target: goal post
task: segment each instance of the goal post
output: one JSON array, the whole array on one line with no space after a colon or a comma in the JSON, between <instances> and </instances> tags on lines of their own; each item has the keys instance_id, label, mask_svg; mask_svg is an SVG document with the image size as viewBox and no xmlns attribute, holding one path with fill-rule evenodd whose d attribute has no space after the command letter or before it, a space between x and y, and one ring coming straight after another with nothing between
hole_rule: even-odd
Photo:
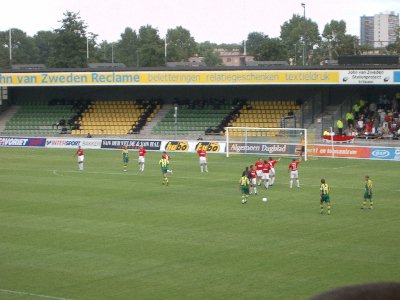
<instances>
[{"instance_id":1,"label":"goal post","mask_svg":"<svg viewBox=\"0 0 400 300\"><path fill-rule=\"evenodd\" d=\"M243 127L225 127L226 145L226 157L228 157L232 154L255 154L275 156L296 156L303 157L306 161L308 158L308 143L307 129L301 128L265 128Z\"/></svg>"}]
</instances>

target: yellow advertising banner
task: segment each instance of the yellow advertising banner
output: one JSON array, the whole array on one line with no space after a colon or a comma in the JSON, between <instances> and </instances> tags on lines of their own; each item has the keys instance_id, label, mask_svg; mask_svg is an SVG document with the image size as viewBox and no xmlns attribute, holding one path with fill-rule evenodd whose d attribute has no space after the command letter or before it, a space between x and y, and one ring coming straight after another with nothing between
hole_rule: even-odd
<instances>
[{"instance_id":1,"label":"yellow advertising banner","mask_svg":"<svg viewBox=\"0 0 400 300\"><path fill-rule=\"evenodd\" d=\"M240 71L151 71L147 72L143 71L137 72L133 71L125 72L65 72L43 73L0 73L0 86L83 86L116 85L243 85L286 84L335 84L339 83L339 71L317 71L313 70L301 71L276 71L254 70L242 70Z\"/></svg>"}]
</instances>

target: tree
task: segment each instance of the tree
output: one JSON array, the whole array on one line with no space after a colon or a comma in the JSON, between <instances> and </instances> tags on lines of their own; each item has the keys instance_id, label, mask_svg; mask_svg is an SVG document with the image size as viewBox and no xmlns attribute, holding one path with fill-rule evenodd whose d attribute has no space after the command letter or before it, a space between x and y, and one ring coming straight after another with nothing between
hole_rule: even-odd
<instances>
[{"instance_id":1,"label":"tree","mask_svg":"<svg viewBox=\"0 0 400 300\"><path fill-rule=\"evenodd\" d=\"M54 54L54 41L56 37L55 33L51 31L39 31L34 35L33 40L35 44L39 51L38 63L46 64L47 65L49 60Z\"/></svg>"},{"instance_id":2,"label":"tree","mask_svg":"<svg viewBox=\"0 0 400 300\"><path fill-rule=\"evenodd\" d=\"M307 62L308 57L310 56L315 46L319 46L321 40L318 29L318 25L310 19L304 19L304 17L298 15L294 15L290 20L285 22L281 27L281 33L280 37L282 41L287 48L290 55L294 57L296 61L301 62L302 60L296 59L300 56L303 57L303 50L306 50L305 62Z\"/></svg>"},{"instance_id":3,"label":"tree","mask_svg":"<svg viewBox=\"0 0 400 300\"><path fill-rule=\"evenodd\" d=\"M246 43L247 52L255 57L256 60L260 60L261 54L261 50L265 41L264 40L264 34L260 32L252 32L248 34L248 35Z\"/></svg>"},{"instance_id":4,"label":"tree","mask_svg":"<svg viewBox=\"0 0 400 300\"><path fill-rule=\"evenodd\" d=\"M255 57L256 60L261 61L273 61L282 60L286 61L288 59L287 50L286 46L282 42L279 38L270 38L262 33L258 32L253 32L248 35L247 43L246 41L247 48L247 52Z\"/></svg>"},{"instance_id":5,"label":"tree","mask_svg":"<svg viewBox=\"0 0 400 300\"><path fill-rule=\"evenodd\" d=\"M159 66L164 65L164 41L159 37L158 30L153 28L149 25L140 27L139 32L138 38L137 61L137 65L141 67L148 67Z\"/></svg>"},{"instance_id":6,"label":"tree","mask_svg":"<svg viewBox=\"0 0 400 300\"><path fill-rule=\"evenodd\" d=\"M137 33L128 26L121 35L121 39L117 42L115 50L116 56L115 55L116 62L120 62L124 64L129 67L134 67L139 65L139 52L138 54L139 45Z\"/></svg>"},{"instance_id":7,"label":"tree","mask_svg":"<svg viewBox=\"0 0 400 300\"><path fill-rule=\"evenodd\" d=\"M86 31L87 26L78 13L67 11L64 15L64 19L60 20L61 27L54 30L56 36L54 40L54 55L49 63L52 67L65 68L75 68L84 67L88 61L87 60L87 54L93 52L94 54L94 48L96 44L95 40L97 35ZM87 51L87 45L88 47L89 53Z\"/></svg>"},{"instance_id":8,"label":"tree","mask_svg":"<svg viewBox=\"0 0 400 300\"><path fill-rule=\"evenodd\" d=\"M389 53L395 55L397 54L398 56L400 53L400 27L398 27L396 33L396 41L394 43L390 44L386 47L388 52Z\"/></svg>"},{"instance_id":9,"label":"tree","mask_svg":"<svg viewBox=\"0 0 400 300\"><path fill-rule=\"evenodd\" d=\"M189 57L193 56L197 50L197 45L194 39L191 35L189 30L186 29L181 26L179 26L174 29L168 29L166 38L167 40L167 61L174 61L179 62L184 61L188 61Z\"/></svg>"},{"instance_id":10,"label":"tree","mask_svg":"<svg viewBox=\"0 0 400 300\"><path fill-rule=\"evenodd\" d=\"M199 43L198 46L198 52L199 56L204 57L203 63L207 66L221 66L222 64L222 60L219 55L219 53L214 51L220 47L217 44L206 41L207 42Z\"/></svg>"},{"instance_id":11,"label":"tree","mask_svg":"<svg viewBox=\"0 0 400 300\"><path fill-rule=\"evenodd\" d=\"M341 21L332 20L331 22L325 25L322 35L322 39L320 47L323 55L331 60L333 59L337 59L339 55L348 55L355 54L355 46L358 40L356 36L348 35L346 33L346 25L345 21L341 20Z\"/></svg>"},{"instance_id":12,"label":"tree","mask_svg":"<svg viewBox=\"0 0 400 300\"><path fill-rule=\"evenodd\" d=\"M19 29L13 28L9 30L11 30L11 44L12 64L33 64L38 62L39 58L39 50L36 46L32 37L27 36L26 33ZM10 31L8 30L0 33L0 42L1 46L0 55L0 66L5 67L10 67L10 61L9 57L10 51L9 45L10 41Z\"/></svg>"},{"instance_id":13,"label":"tree","mask_svg":"<svg viewBox=\"0 0 400 300\"><path fill-rule=\"evenodd\" d=\"M0 68L8 68L10 67L9 54L9 31L0 31Z\"/></svg>"}]
</instances>

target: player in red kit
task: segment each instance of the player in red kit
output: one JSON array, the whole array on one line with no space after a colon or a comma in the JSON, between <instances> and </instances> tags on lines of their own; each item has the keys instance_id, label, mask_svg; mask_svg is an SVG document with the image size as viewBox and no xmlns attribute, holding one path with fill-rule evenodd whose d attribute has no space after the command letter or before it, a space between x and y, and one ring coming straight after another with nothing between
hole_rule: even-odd
<instances>
[{"instance_id":1,"label":"player in red kit","mask_svg":"<svg viewBox=\"0 0 400 300\"><path fill-rule=\"evenodd\" d=\"M281 159L275 160L273 160L272 157L269 157L268 163L269 163L271 167L270 172L270 185L272 186L274 184L275 180L275 166L280 160Z\"/></svg>"},{"instance_id":2,"label":"player in red kit","mask_svg":"<svg viewBox=\"0 0 400 300\"><path fill-rule=\"evenodd\" d=\"M146 150L143 146L139 146L139 155L138 159L139 171L142 172L144 171L145 164L145 160Z\"/></svg>"},{"instance_id":3,"label":"player in red kit","mask_svg":"<svg viewBox=\"0 0 400 300\"><path fill-rule=\"evenodd\" d=\"M264 165L262 158L259 158L259 160L255 162L254 166L256 167L257 180L257 184L260 185L261 185L262 177L262 172Z\"/></svg>"},{"instance_id":4,"label":"player in red kit","mask_svg":"<svg viewBox=\"0 0 400 300\"><path fill-rule=\"evenodd\" d=\"M297 188L300 188L300 184L298 176L298 166L300 162L300 160L292 159L292 161L289 165L288 170L290 173L290 189L292 189L293 184L293 180L296 179L296 182Z\"/></svg>"},{"instance_id":5,"label":"player in red kit","mask_svg":"<svg viewBox=\"0 0 400 300\"><path fill-rule=\"evenodd\" d=\"M199 157L199 161L201 172L208 172L207 160L206 155L207 155L206 150L202 149L199 149L197 152Z\"/></svg>"},{"instance_id":6,"label":"player in red kit","mask_svg":"<svg viewBox=\"0 0 400 300\"><path fill-rule=\"evenodd\" d=\"M80 145L75 153L75 157L76 155L78 159L78 166L80 171L83 171L84 167L84 152Z\"/></svg>"},{"instance_id":7,"label":"player in red kit","mask_svg":"<svg viewBox=\"0 0 400 300\"><path fill-rule=\"evenodd\" d=\"M262 181L266 189L268 189L270 184L270 171L271 167L267 160L265 160L264 163L262 171Z\"/></svg>"},{"instance_id":8,"label":"player in red kit","mask_svg":"<svg viewBox=\"0 0 400 300\"><path fill-rule=\"evenodd\" d=\"M250 194L252 194L254 192L255 195L257 195L257 175L255 167L252 165L251 165L249 170L250 176Z\"/></svg>"}]
</instances>

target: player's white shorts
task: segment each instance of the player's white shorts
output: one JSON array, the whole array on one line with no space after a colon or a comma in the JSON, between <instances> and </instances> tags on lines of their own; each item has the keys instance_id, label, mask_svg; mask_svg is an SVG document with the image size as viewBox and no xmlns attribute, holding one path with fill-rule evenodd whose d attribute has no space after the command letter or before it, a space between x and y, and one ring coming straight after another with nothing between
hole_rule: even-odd
<instances>
[{"instance_id":1,"label":"player's white shorts","mask_svg":"<svg viewBox=\"0 0 400 300\"><path fill-rule=\"evenodd\" d=\"M290 179L293 179L298 178L298 170L294 171L291 171L290 175Z\"/></svg>"},{"instance_id":2,"label":"player's white shorts","mask_svg":"<svg viewBox=\"0 0 400 300\"><path fill-rule=\"evenodd\" d=\"M82 156L78 156L78 162L83 162L84 160L84 155L80 155Z\"/></svg>"},{"instance_id":3,"label":"player's white shorts","mask_svg":"<svg viewBox=\"0 0 400 300\"><path fill-rule=\"evenodd\" d=\"M256 170L256 173L257 177L262 177L262 170Z\"/></svg>"},{"instance_id":4,"label":"player's white shorts","mask_svg":"<svg viewBox=\"0 0 400 300\"><path fill-rule=\"evenodd\" d=\"M251 183L252 185L256 185L257 183L257 179L255 178L251 178Z\"/></svg>"},{"instance_id":5,"label":"player's white shorts","mask_svg":"<svg viewBox=\"0 0 400 300\"><path fill-rule=\"evenodd\" d=\"M143 156L139 156L138 161L138 163L145 163L145 157Z\"/></svg>"},{"instance_id":6,"label":"player's white shorts","mask_svg":"<svg viewBox=\"0 0 400 300\"><path fill-rule=\"evenodd\" d=\"M272 168L270 170L270 176L274 176L275 174L275 170L276 169Z\"/></svg>"},{"instance_id":7,"label":"player's white shorts","mask_svg":"<svg viewBox=\"0 0 400 300\"><path fill-rule=\"evenodd\" d=\"M262 180L269 180L270 176L270 173L262 173Z\"/></svg>"},{"instance_id":8,"label":"player's white shorts","mask_svg":"<svg viewBox=\"0 0 400 300\"><path fill-rule=\"evenodd\" d=\"M202 164L207 164L207 160L206 157L199 157L199 163Z\"/></svg>"}]
</instances>

